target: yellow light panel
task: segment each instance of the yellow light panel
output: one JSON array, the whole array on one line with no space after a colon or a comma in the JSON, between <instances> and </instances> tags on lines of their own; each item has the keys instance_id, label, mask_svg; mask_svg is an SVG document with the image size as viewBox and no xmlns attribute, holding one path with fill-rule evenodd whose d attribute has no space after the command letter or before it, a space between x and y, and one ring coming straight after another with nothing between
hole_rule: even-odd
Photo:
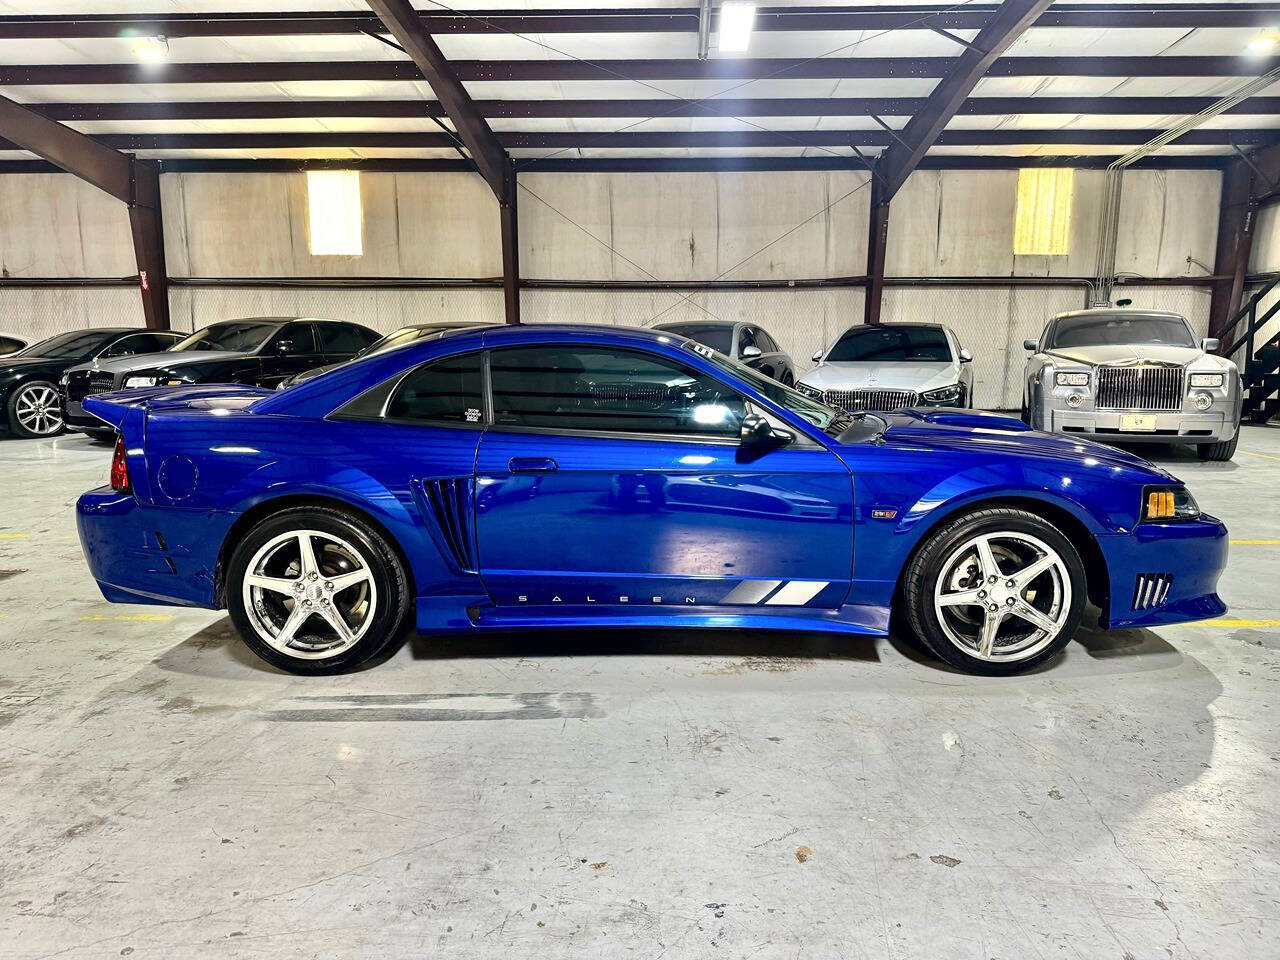
<instances>
[{"instance_id":1,"label":"yellow light panel","mask_svg":"<svg viewBox=\"0 0 1280 960\"><path fill-rule=\"evenodd\" d=\"M1015 221L1014 255L1065 255L1069 252L1074 170L1070 168L1024 168L1019 171Z\"/></svg>"},{"instance_id":2,"label":"yellow light panel","mask_svg":"<svg viewBox=\"0 0 1280 960\"><path fill-rule=\"evenodd\" d=\"M310 170L306 172L310 253L314 255L361 256L363 252L362 223L362 212L359 171L323 170Z\"/></svg>"}]
</instances>

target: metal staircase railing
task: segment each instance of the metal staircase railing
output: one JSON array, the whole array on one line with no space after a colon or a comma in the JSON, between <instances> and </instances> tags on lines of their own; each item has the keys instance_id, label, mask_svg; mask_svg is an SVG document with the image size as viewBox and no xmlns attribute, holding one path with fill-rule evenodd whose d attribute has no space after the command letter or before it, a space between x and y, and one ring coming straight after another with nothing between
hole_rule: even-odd
<instances>
[{"instance_id":1,"label":"metal staircase railing","mask_svg":"<svg viewBox=\"0 0 1280 960\"><path fill-rule=\"evenodd\" d=\"M1243 386L1246 392L1242 411L1243 415L1264 419L1280 411L1280 398L1273 404L1268 403L1270 396L1280 388L1280 334L1272 337L1264 344L1257 344L1257 333L1280 312L1280 296L1266 311L1258 312L1264 298L1280 285L1280 276L1276 276L1255 292L1248 301L1224 328L1222 355L1235 361L1241 372ZM1276 345L1277 351L1268 351L1267 358L1259 357L1260 350Z\"/></svg>"}]
</instances>

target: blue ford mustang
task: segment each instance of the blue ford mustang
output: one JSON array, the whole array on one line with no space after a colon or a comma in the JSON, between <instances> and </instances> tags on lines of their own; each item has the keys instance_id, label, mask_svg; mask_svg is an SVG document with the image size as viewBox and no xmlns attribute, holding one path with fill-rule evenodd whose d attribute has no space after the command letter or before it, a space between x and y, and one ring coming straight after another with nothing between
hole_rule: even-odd
<instances>
[{"instance_id":1,"label":"blue ford mustang","mask_svg":"<svg viewBox=\"0 0 1280 960\"><path fill-rule=\"evenodd\" d=\"M1099 607L1103 627L1143 626L1217 616L1226 608L1214 591L1227 556L1227 533L1172 476L1138 457L1090 442L1035 432L1011 418L953 409L855 415L825 406L689 340L644 330L543 325L465 329L347 364L282 393L239 387L154 388L87 398L86 408L121 432L109 485L78 501L79 532L92 573L109 601L226 608L246 642L266 661L299 674L347 670L393 643L413 613L421 632L662 625L809 630L884 635L893 617L944 661L973 673L1012 674L1057 655L1077 630L1088 597Z\"/></svg>"}]
</instances>

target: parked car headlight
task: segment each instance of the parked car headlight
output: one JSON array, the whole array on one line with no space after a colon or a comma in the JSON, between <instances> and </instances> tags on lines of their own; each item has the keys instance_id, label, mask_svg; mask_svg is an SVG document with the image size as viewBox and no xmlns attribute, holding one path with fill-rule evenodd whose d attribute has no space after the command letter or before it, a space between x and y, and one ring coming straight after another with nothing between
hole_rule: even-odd
<instances>
[{"instance_id":1,"label":"parked car headlight","mask_svg":"<svg viewBox=\"0 0 1280 960\"><path fill-rule=\"evenodd\" d=\"M924 401L932 403L942 403L953 402L960 399L963 394L963 387L957 383L949 386L923 392L921 396Z\"/></svg>"},{"instance_id":2,"label":"parked car headlight","mask_svg":"<svg viewBox=\"0 0 1280 960\"><path fill-rule=\"evenodd\" d=\"M60 380L60 385L64 387L68 386L70 378L69 373L64 373Z\"/></svg>"},{"instance_id":3,"label":"parked car headlight","mask_svg":"<svg viewBox=\"0 0 1280 960\"><path fill-rule=\"evenodd\" d=\"M153 386L158 382L158 377L151 375L144 375L142 376L131 376L126 378L123 384L124 389Z\"/></svg>"},{"instance_id":4,"label":"parked car headlight","mask_svg":"<svg viewBox=\"0 0 1280 960\"><path fill-rule=\"evenodd\" d=\"M1214 388L1223 386L1225 377L1222 373L1196 374L1192 373L1189 379L1191 388Z\"/></svg>"},{"instance_id":5,"label":"parked car headlight","mask_svg":"<svg viewBox=\"0 0 1280 960\"><path fill-rule=\"evenodd\" d=\"M1055 374L1055 382L1057 386L1088 386L1090 381L1090 375L1086 372L1080 372L1060 371Z\"/></svg>"},{"instance_id":6,"label":"parked car headlight","mask_svg":"<svg viewBox=\"0 0 1280 960\"><path fill-rule=\"evenodd\" d=\"M814 399L821 400L824 392L803 382L798 382L795 386L796 390L803 395Z\"/></svg>"},{"instance_id":7,"label":"parked car headlight","mask_svg":"<svg viewBox=\"0 0 1280 960\"><path fill-rule=\"evenodd\" d=\"M1163 522L1194 519L1200 516L1200 510L1194 498L1186 488L1181 486L1171 487L1147 486L1143 491L1142 521L1147 522Z\"/></svg>"}]
</instances>

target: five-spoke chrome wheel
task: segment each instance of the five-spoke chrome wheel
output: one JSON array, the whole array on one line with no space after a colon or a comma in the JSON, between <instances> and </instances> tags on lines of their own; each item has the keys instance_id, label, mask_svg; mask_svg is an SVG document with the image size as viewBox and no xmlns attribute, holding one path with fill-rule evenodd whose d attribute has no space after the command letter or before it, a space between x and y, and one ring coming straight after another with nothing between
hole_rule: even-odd
<instances>
[{"instance_id":1,"label":"five-spoke chrome wheel","mask_svg":"<svg viewBox=\"0 0 1280 960\"><path fill-rule=\"evenodd\" d=\"M63 412L60 398L55 388L45 383L32 383L19 388L12 401L12 416L21 432L30 437L42 437L53 436L61 432L64 426Z\"/></svg>"},{"instance_id":2,"label":"five-spoke chrome wheel","mask_svg":"<svg viewBox=\"0 0 1280 960\"><path fill-rule=\"evenodd\" d=\"M1043 540L1026 532L1010 530L982 533L961 543L944 561L934 587L933 600L937 621L949 641L967 655L991 662L1012 663L1030 659L1054 642L1062 631L1072 609L1072 583L1067 567L1060 554Z\"/></svg>"},{"instance_id":3,"label":"five-spoke chrome wheel","mask_svg":"<svg viewBox=\"0 0 1280 960\"><path fill-rule=\"evenodd\" d=\"M266 645L290 657L317 660L338 656L361 640L374 621L378 598L376 582L369 559L349 541L335 534L313 529L302 529L279 534L260 546L249 561L242 582L243 605L251 626Z\"/></svg>"}]
</instances>

